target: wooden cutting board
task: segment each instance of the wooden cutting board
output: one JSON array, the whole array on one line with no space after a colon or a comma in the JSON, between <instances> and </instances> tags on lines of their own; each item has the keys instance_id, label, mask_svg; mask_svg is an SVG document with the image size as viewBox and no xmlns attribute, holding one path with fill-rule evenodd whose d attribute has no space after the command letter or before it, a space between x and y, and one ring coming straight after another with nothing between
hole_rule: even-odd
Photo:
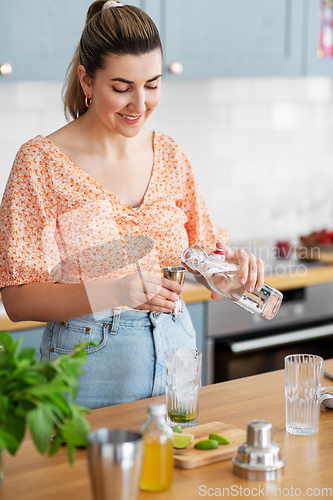
<instances>
[{"instance_id":1,"label":"wooden cutting board","mask_svg":"<svg viewBox=\"0 0 333 500\"><path fill-rule=\"evenodd\" d=\"M230 459L236 455L239 444L246 439L246 431L222 422L212 422L205 424L199 425L191 428L183 429L183 433L192 434L194 435L194 440L189 446L182 450L175 450L174 459L174 466L185 469L191 469L218 462ZM218 449L210 450L199 450L193 447L197 442L208 438L210 433L218 434L226 438L231 443L227 445L219 445Z\"/></svg>"}]
</instances>

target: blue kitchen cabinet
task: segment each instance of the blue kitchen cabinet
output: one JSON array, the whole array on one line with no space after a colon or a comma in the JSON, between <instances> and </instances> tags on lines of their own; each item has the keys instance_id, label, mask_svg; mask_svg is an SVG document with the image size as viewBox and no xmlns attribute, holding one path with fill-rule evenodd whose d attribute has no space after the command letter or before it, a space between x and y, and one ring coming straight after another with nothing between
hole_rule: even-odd
<instances>
[{"instance_id":1,"label":"blue kitchen cabinet","mask_svg":"<svg viewBox=\"0 0 333 500\"><path fill-rule=\"evenodd\" d=\"M166 77L176 79L228 77L275 76L295 76L301 74L302 52L303 0L160 0L161 9L160 20L164 49L165 70L175 61L183 64L183 74L173 75L165 71Z\"/></svg>"},{"instance_id":2,"label":"blue kitchen cabinet","mask_svg":"<svg viewBox=\"0 0 333 500\"><path fill-rule=\"evenodd\" d=\"M123 0L123 2L141 7L154 19L160 31L164 50L164 77L170 79L188 79L228 77L248 77L322 75L333 75L333 60L320 60L317 56L317 47L319 20L319 0ZM0 82L32 80L49 80L62 81L79 40L84 25L86 12L92 0L18 0L14 2L0 2L0 64L7 62L13 66L13 73L6 77L0 76ZM184 68L182 74L172 74L168 69L173 62L180 62Z\"/></svg>"},{"instance_id":3,"label":"blue kitchen cabinet","mask_svg":"<svg viewBox=\"0 0 333 500\"><path fill-rule=\"evenodd\" d=\"M44 327L39 327L23 330L12 331L8 332L16 343L22 335L24 337L21 346L21 350L26 347L33 347L36 351L36 359L40 359L39 350L43 332Z\"/></svg>"},{"instance_id":4,"label":"blue kitchen cabinet","mask_svg":"<svg viewBox=\"0 0 333 500\"><path fill-rule=\"evenodd\" d=\"M306 23L304 31L304 47L303 70L303 74L308 75L333 75L333 58L323 59L318 57L318 45L320 21L320 0L304 0L305 4L304 4L306 11Z\"/></svg>"},{"instance_id":5,"label":"blue kitchen cabinet","mask_svg":"<svg viewBox=\"0 0 333 500\"><path fill-rule=\"evenodd\" d=\"M205 357L206 359L205 353L206 319L206 304L207 303L203 302L196 303L187 305L188 310L191 317L192 322L196 332L196 339L197 349L202 352L202 385L205 385L206 374Z\"/></svg>"},{"instance_id":6,"label":"blue kitchen cabinet","mask_svg":"<svg viewBox=\"0 0 333 500\"><path fill-rule=\"evenodd\" d=\"M4 63L10 63L13 68L12 74L5 77L0 75L0 82L32 80L46 80L63 81L68 66L72 58L79 41L85 22L86 12L93 0L12 0L0 2L0 19L1 23L0 38L0 65ZM124 0L124 3L140 6L140 0Z\"/></svg>"}]
</instances>

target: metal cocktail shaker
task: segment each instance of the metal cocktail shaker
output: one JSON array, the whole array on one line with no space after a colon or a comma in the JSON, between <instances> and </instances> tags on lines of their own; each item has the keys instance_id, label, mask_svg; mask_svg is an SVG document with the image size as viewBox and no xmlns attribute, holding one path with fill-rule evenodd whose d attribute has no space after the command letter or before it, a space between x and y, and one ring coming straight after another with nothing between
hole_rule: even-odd
<instances>
[{"instance_id":1,"label":"metal cocktail shaker","mask_svg":"<svg viewBox=\"0 0 333 500\"><path fill-rule=\"evenodd\" d=\"M88 443L88 461L94 497L94 500L130 500L136 500L139 492L139 486L141 477L143 458L143 439L141 434L122 429L115 429L101 428L97 430L89 433L87 437Z\"/></svg>"}]
</instances>

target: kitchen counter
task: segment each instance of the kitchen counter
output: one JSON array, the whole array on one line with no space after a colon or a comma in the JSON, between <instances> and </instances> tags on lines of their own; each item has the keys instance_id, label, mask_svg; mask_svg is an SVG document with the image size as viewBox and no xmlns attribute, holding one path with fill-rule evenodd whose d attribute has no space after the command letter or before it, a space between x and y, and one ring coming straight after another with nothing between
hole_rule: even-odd
<instances>
[{"instance_id":1,"label":"kitchen counter","mask_svg":"<svg viewBox=\"0 0 333 500\"><path fill-rule=\"evenodd\" d=\"M304 287L333 281L333 265L323 265L323 266L306 269L304 273L299 275L293 271L279 276L275 274L267 275L265 279L267 283L282 291L290 289ZM205 287L197 282L189 281L185 281L182 297L187 304L191 304L210 300L210 291ZM31 321L14 323L7 317L0 301L0 330L10 331L23 330L30 328L35 328L43 325L44 323L35 322Z\"/></svg>"},{"instance_id":2,"label":"kitchen counter","mask_svg":"<svg viewBox=\"0 0 333 500\"><path fill-rule=\"evenodd\" d=\"M174 481L170 489L159 493L149 493L140 491L139 500L181 500L199 498L203 496L213 496L216 488L225 489L224 497L238 496L259 497L259 488L269 497L293 498L297 496L315 496L321 498L332 496L333 485L331 459L333 444L333 410L326 409L321 411L319 432L312 436L296 436L288 434L285 429L284 370L272 372L213 385L201 388L199 424L219 421L234 425L245 430L250 420L259 418L269 420L273 426L273 439L281 448L282 457L286 460L284 476L274 482L250 481L238 477L232 474L232 464L230 460L190 470L174 468ZM35 449L30 438L27 437L16 457L5 455L5 479L0 491L0 500L92 500L85 450L79 450L73 467L68 465L65 450L61 449L57 456L51 458L40 455ZM88 418L93 429L101 427L120 427L138 431L146 419L146 409L149 402L165 402L165 395L154 398L92 411ZM333 373L333 359L324 361L324 370ZM322 386L328 386L333 382L323 376ZM331 494L326 492L322 488L331 488ZM267 494L266 487L272 492Z\"/></svg>"}]
</instances>

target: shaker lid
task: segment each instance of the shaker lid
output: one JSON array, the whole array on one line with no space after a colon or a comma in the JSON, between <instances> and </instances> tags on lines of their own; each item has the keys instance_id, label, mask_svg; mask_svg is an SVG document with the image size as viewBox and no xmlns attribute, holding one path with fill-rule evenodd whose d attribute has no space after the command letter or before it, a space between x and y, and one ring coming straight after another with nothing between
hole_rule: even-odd
<instances>
[{"instance_id":1,"label":"shaker lid","mask_svg":"<svg viewBox=\"0 0 333 500\"><path fill-rule=\"evenodd\" d=\"M265 480L267 481L274 480L282 475L285 462L281 457L279 446L271 440L272 436L272 424L265 420L254 420L248 423L247 432L247 441L242 442L239 447L236 457L232 458L233 464L233 471L235 475L252 480Z\"/></svg>"}]
</instances>

